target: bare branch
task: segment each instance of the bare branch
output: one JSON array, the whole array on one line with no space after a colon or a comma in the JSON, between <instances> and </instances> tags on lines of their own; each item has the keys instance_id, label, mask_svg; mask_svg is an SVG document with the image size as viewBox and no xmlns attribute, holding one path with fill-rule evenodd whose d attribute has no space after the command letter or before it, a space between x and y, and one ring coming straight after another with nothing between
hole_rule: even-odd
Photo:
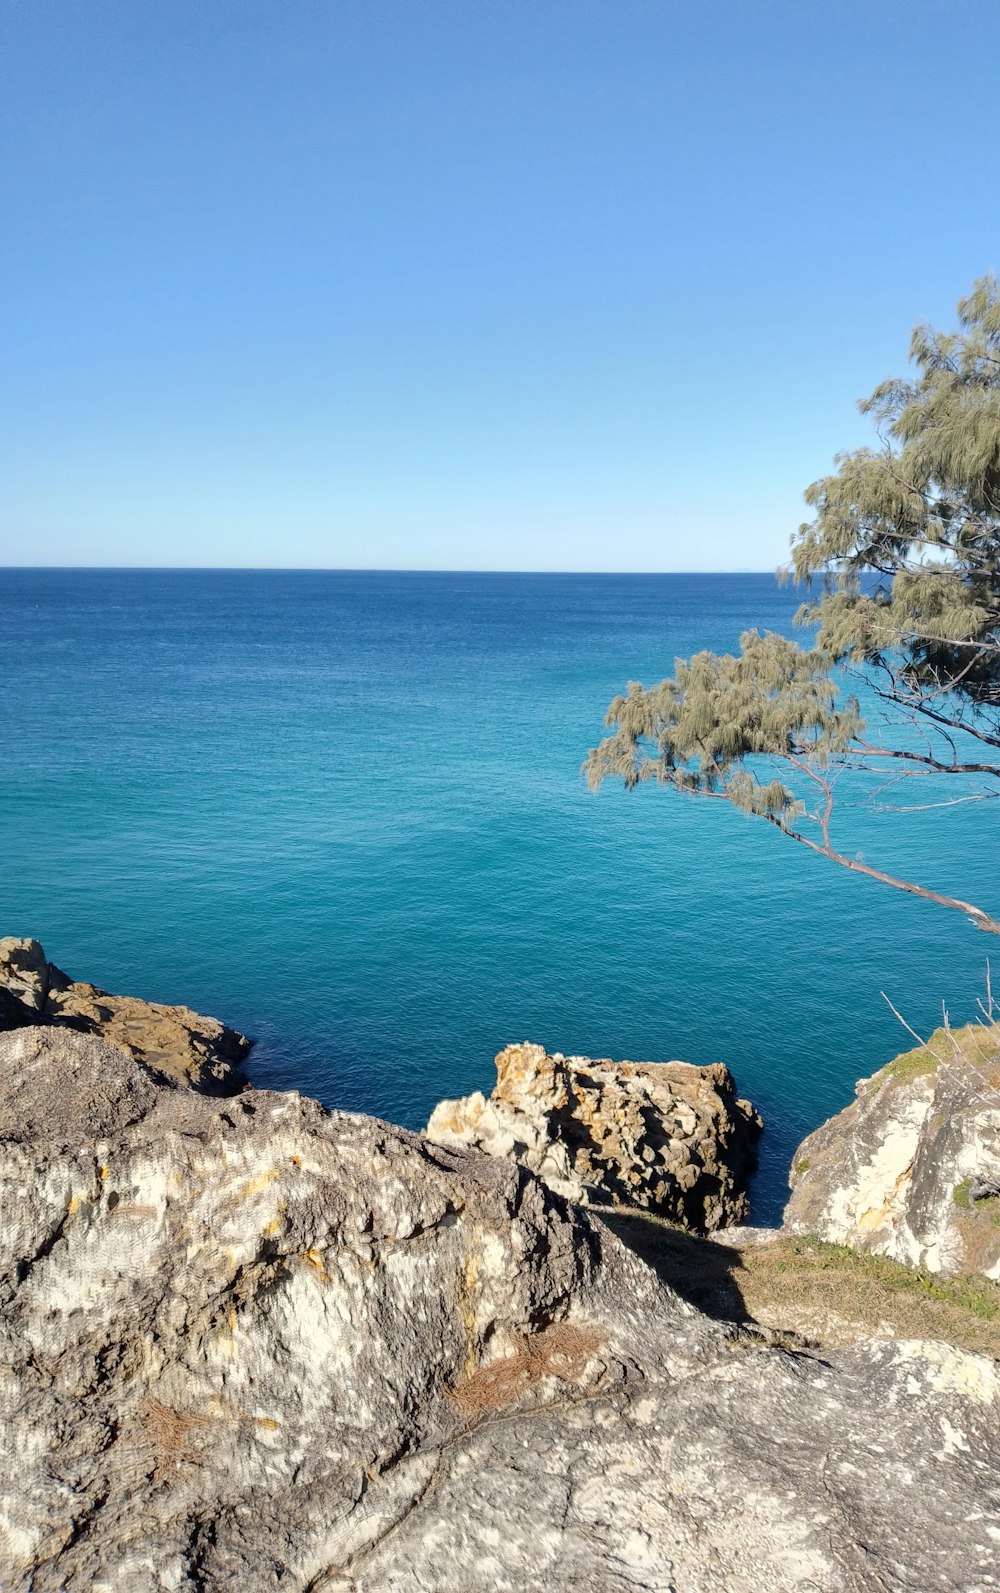
<instances>
[{"instance_id":1,"label":"bare branch","mask_svg":"<svg viewBox=\"0 0 1000 1593\"><path fill-rule=\"evenodd\" d=\"M960 762L946 763L927 755L914 752L908 749L878 747L859 739L856 748L852 748L850 756L854 758L874 757L918 763L936 772L950 774L983 774L1000 778L1000 764Z\"/></svg>"},{"instance_id":2,"label":"bare branch","mask_svg":"<svg viewBox=\"0 0 1000 1593\"><path fill-rule=\"evenodd\" d=\"M824 856L850 871L858 873L901 891L958 911L969 917L976 927L986 932L1000 935L1000 923L983 910L972 904L889 874L873 867L856 858L851 858L837 851L830 845L817 842L785 824L775 814L759 814L786 835L820 855Z\"/></svg>"},{"instance_id":3,"label":"bare branch","mask_svg":"<svg viewBox=\"0 0 1000 1593\"><path fill-rule=\"evenodd\" d=\"M940 714L927 706L922 699L901 699L898 693L891 693L873 684L873 688L878 696L884 700L895 704L908 706L913 712L918 713L939 725L971 735L985 744L1000 748L1000 736L992 735L980 727L963 719Z\"/></svg>"},{"instance_id":4,"label":"bare branch","mask_svg":"<svg viewBox=\"0 0 1000 1593\"><path fill-rule=\"evenodd\" d=\"M922 1048L928 1048L927 1043L912 1027L902 1016L898 1010L884 991L880 991L880 994L894 1015L900 1023Z\"/></svg>"},{"instance_id":5,"label":"bare branch","mask_svg":"<svg viewBox=\"0 0 1000 1593\"><path fill-rule=\"evenodd\" d=\"M933 803L914 805L874 804L875 811L886 813L909 813L929 811L989 800L1000 797L1000 791L969 794L971 795Z\"/></svg>"}]
</instances>

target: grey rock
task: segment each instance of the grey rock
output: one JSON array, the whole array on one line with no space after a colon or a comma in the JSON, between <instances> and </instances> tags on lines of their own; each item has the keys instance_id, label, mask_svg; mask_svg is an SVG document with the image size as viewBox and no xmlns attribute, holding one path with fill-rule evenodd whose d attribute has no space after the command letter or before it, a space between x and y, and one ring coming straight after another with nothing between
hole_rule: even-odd
<instances>
[{"instance_id":1,"label":"grey rock","mask_svg":"<svg viewBox=\"0 0 1000 1593\"><path fill-rule=\"evenodd\" d=\"M763 1122L748 1101L739 1100L731 1073L722 1063L700 1068L683 1062L641 1063L549 1054L540 1046L527 1043L507 1047L496 1056L497 1084L488 1100L480 1093L438 1104L425 1131L433 1142L454 1148L475 1148L492 1155L512 1157L565 1197L583 1205L621 1205L649 1211L694 1231L705 1232L745 1221L748 1214L747 1181Z\"/></svg>"},{"instance_id":2,"label":"grey rock","mask_svg":"<svg viewBox=\"0 0 1000 1593\"><path fill-rule=\"evenodd\" d=\"M242 1065L253 1042L216 1019L198 1014L186 1007L152 1003L134 997L112 995L92 984L72 980L47 958L37 939L8 937L0 940L0 1030L9 1030L27 1024L52 1024L102 1036L149 1066L161 1079L211 1094L230 1095L244 1088L247 1081Z\"/></svg>"},{"instance_id":3,"label":"grey rock","mask_svg":"<svg viewBox=\"0 0 1000 1593\"><path fill-rule=\"evenodd\" d=\"M161 1086L141 1062L96 1037L44 1026L0 1035L0 1584L7 1593L259 1593L493 1593L773 1593L786 1589L995 1590L1000 1496L1000 1373L995 1362L929 1343L867 1343L826 1358L777 1350L702 1316L669 1290L593 1216L569 1204L513 1160L447 1149L373 1119L331 1112L295 1095L248 1092L228 1100Z\"/></svg>"},{"instance_id":4,"label":"grey rock","mask_svg":"<svg viewBox=\"0 0 1000 1593\"><path fill-rule=\"evenodd\" d=\"M790 1175L792 1194L783 1218L786 1229L877 1253L909 1265L948 1275L976 1272L1000 1280L1000 1202L993 1193L1000 1185L1000 1041L995 1030L972 1024L957 1031L938 1031L925 1047L905 1054L871 1077L858 1081L855 1102L807 1137L795 1154Z\"/></svg>"}]
</instances>

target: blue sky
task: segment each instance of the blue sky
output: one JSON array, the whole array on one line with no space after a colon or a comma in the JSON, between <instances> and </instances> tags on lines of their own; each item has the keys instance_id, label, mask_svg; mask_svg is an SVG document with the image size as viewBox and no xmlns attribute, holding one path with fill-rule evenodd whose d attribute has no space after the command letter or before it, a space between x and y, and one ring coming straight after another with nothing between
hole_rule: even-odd
<instances>
[{"instance_id":1,"label":"blue sky","mask_svg":"<svg viewBox=\"0 0 1000 1593\"><path fill-rule=\"evenodd\" d=\"M914 322L952 323L955 303L976 276L1000 267L995 177L1000 138L1000 10L992 0L829 0L124 0L5 0L0 16L1 216L0 563L633 570L770 568L784 557L807 484L868 433L854 405L881 377L901 370Z\"/></svg>"}]
</instances>

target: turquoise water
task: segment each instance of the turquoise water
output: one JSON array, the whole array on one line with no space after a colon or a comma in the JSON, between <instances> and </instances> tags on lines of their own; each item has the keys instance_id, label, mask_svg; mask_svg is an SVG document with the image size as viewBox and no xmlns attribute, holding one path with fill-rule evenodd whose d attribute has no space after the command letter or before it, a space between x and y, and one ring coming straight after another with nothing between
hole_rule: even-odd
<instances>
[{"instance_id":1,"label":"turquoise water","mask_svg":"<svg viewBox=\"0 0 1000 1593\"><path fill-rule=\"evenodd\" d=\"M523 1038L569 1053L728 1063L768 1120L754 1215L771 1221L780 1210L789 1158L800 1136L850 1099L854 1081L910 1043L878 994L882 988L921 1033L939 1021L942 999L956 1022L972 1015L991 942L958 916L852 876L727 809L651 789L589 793L578 771L611 696L631 677L651 682L697 647L730 648L747 625L788 630L797 598L765 576L505 576L427 573L0 571L0 655L5 733L0 795L0 933L35 934L71 973L116 989L209 1010L259 1038L252 1069L257 1083L297 1087L334 1106L365 1110L417 1128L440 1096L491 1087L495 1051ZM841 838L875 862L996 908L999 894L989 804L901 817L847 812Z\"/></svg>"}]
</instances>

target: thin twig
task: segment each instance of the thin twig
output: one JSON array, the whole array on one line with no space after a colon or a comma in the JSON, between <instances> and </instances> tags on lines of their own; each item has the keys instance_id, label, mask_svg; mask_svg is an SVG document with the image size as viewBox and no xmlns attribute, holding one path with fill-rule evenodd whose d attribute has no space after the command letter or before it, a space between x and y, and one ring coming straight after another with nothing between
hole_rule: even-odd
<instances>
[{"instance_id":1,"label":"thin twig","mask_svg":"<svg viewBox=\"0 0 1000 1593\"><path fill-rule=\"evenodd\" d=\"M902 1016L898 1010L884 991L880 991L880 994L887 1004L894 1015L901 1024L918 1043L922 1048L929 1049L927 1043L912 1027Z\"/></svg>"}]
</instances>

